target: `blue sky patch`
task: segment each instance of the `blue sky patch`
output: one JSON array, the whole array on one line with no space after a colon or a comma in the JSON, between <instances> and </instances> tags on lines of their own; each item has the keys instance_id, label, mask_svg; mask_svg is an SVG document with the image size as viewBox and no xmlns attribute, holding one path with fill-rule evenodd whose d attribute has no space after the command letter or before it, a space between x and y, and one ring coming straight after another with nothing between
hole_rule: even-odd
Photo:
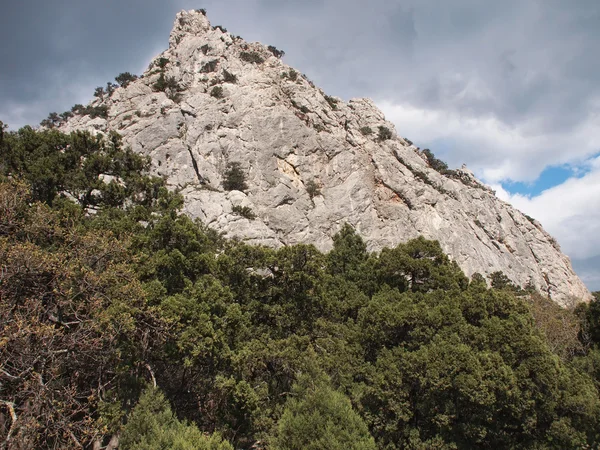
<instances>
[{"instance_id":1,"label":"blue sky patch","mask_svg":"<svg viewBox=\"0 0 600 450\"><path fill-rule=\"evenodd\" d=\"M546 168L534 182L503 182L502 187L511 194L519 194L529 196L536 196L545 190L561 184L573 177L580 178L587 174L591 169L590 164L585 163L578 165L565 164L558 166L550 166ZM598 157L600 153L597 153L589 158L586 162Z\"/></svg>"}]
</instances>

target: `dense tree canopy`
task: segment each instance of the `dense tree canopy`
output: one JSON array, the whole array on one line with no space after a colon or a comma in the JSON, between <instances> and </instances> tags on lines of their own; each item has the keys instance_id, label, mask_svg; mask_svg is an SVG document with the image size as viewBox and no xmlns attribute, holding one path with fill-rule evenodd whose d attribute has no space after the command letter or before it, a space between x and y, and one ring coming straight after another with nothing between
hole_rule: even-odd
<instances>
[{"instance_id":1,"label":"dense tree canopy","mask_svg":"<svg viewBox=\"0 0 600 450\"><path fill-rule=\"evenodd\" d=\"M436 243L420 238L374 254L348 224L335 236L333 249L325 255L309 244L272 249L230 241L179 213L182 198L166 189L163 180L145 175L149 162L124 148L117 134L101 137L79 132L67 135L54 130L8 132L0 125L0 441L5 448L90 448L120 438L122 448L226 449L231 448L413 448L541 448L554 449L584 448L600 443L600 314L599 299L574 311L562 310L542 296L516 289L496 273L492 289L480 275L469 280Z\"/></svg>"}]
</instances>

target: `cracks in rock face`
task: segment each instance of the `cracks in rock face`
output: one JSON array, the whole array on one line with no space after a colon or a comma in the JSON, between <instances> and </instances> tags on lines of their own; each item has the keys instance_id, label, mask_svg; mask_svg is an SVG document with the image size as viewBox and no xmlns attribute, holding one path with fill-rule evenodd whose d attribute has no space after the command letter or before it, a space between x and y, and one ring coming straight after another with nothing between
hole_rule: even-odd
<instances>
[{"instance_id":1,"label":"cracks in rock face","mask_svg":"<svg viewBox=\"0 0 600 450\"><path fill-rule=\"evenodd\" d=\"M381 183L387 188L393 192L409 209L410 210L414 210L415 208L413 204L404 193L399 191L395 189L385 182L385 181L381 180Z\"/></svg>"},{"instance_id":2,"label":"cracks in rock face","mask_svg":"<svg viewBox=\"0 0 600 450\"><path fill-rule=\"evenodd\" d=\"M199 167L197 162L193 154L191 147L189 145L185 146L187 147L189 154L191 158L193 167L199 181L201 185L205 185L206 184L206 180L202 177L199 171Z\"/></svg>"}]
</instances>

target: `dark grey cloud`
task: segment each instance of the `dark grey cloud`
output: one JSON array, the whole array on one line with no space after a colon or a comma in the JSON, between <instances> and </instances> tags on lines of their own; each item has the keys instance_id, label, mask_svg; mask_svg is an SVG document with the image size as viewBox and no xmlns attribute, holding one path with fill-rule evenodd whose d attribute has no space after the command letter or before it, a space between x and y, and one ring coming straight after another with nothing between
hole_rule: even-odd
<instances>
[{"instance_id":1,"label":"dark grey cloud","mask_svg":"<svg viewBox=\"0 0 600 450\"><path fill-rule=\"evenodd\" d=\"M0 20L0 37L5 44L0 50L3 66L0 72L0 117L17 125L41 120L50 110L65 110L76 102L87 102L95 86L103 85L122 71L141 72L154 54L165 48L175 13L181 8L207 7L212 24L221 24L246 39L275 45L287 52L286 61L303 72L331 94L346 98L368 96L379 102L470 120L496 120L498 129L516 133L521 142L510 150L478 138L423 134L408 121L398 124L399 131L426 147L443 140L439 155L455 166L467 161L479 174L493 181L504 178L533 180L546 165L584 158L597 150L591 142L592 130L581 131L581 126L600 112L599 59L595 57L600 34L600 2L584 0L572 4L554 0L508 0L504 1L456 0L447 3L434 0L373 0L367 4L356 0L205 0L202 5L190 0L130 0L98 2L75 0L24 0L5 7ZM575 136L581 141L567 153L563 145ZM485 167L502 167L506 171L492 173Z\"/></svg>"}]
</instances>

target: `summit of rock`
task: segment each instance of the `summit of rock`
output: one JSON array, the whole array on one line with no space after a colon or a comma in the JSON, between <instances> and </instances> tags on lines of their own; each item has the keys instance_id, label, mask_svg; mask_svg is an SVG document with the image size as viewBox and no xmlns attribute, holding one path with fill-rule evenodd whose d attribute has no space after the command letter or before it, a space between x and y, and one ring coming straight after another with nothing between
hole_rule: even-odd
<instances>
[{"instance_id":1,"label":"summit of rock","mask_svg":"<svg viewBox=\"0 0 600 450\"><path fill-rule=\"evenodd\" d=\"M422 235L439 241L443 249L468 274L502 271L517 285L531 284L561 304L590 299L590 294L553 238L538 223L499 199L466 168L437 172L426 155L399 134L370 99L353 99L347 102L329 96L279 58L276 48L248 42L212 25L201 10L178 12L169 40L169 48L155 58L141 77L90 105L108 107L107 118L76 115L60 128L64 131L83 129L99 132L118 131L135 152L151 156L154 174L165 176L170 187L180 189L185 201L184 212L230 237L275 247L308 242L327 252L332 246L332 238L345 222L351 224L366 241L370 250L376 251ZM239 163L246 176L247 191L226 191L223 187L224 173L231 162ZM249 207L257 217L253 220L241 216L237 207Z\"/></svg>"}]
</instances>

